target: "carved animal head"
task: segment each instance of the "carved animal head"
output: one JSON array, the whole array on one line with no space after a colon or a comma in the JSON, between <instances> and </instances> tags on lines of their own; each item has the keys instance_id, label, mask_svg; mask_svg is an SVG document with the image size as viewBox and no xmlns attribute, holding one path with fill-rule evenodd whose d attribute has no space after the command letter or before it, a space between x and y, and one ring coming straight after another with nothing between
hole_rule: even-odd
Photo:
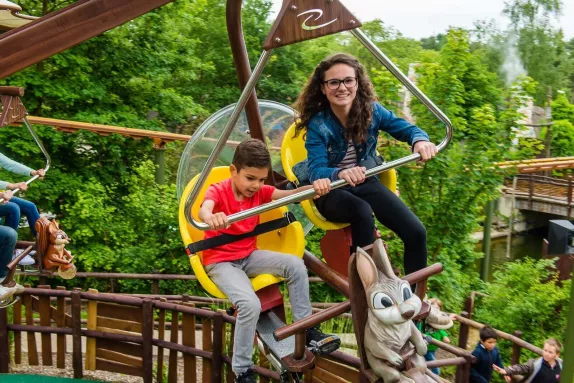
<instances>
[{"instance_id":1,"label":"carved animal head","mask_svg":"<svg viewBox=\"0 0 574 383\"><path fill-rule=\"evenodd\" d=\"M50 235L49 236L49 241L51 244L58 245L65 245L69 243L69 239L67 235L64 231L60 229L58 224L56 220L55 219L50 222L48 229Z\"/></svg>"},{"instance_id":2,"label":"carved animal head","mask_svg":"<svg viewBox=\"0 0 574 383\"><path fill-rule=\"evenodd\" d=\"M387 254L384 248L382 240L378 239L373 246L373 254L372 258L361 248L357 248L357 270L364 287L369 308L376 318L381 322L389 325L403 323L413 318L420 312L422 304L421 300L412 293L409 283L407 281L399 279L394 273Z\"/></svg>"}]
</instances>

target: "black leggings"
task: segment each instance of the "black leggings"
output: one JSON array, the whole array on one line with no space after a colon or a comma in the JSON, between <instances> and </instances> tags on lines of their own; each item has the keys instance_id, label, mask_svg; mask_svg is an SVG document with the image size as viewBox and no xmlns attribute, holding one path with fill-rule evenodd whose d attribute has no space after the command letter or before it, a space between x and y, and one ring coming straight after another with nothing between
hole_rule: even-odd
<instances>
[{"instance_id":1,"label":"black leggings","mask_svg":"<svg viewBox=\"0 0 574 383\"><path fill-rule=\"evenodd\" d=\"M404 243L404 263L405 275L426 267L427 259L426 230L416 215L391 191L380 183L376 177L370 177L355 187L347 186L329 192L315 201L318 210L326 219L333 222L350 223L352 235L353 247L358 246L363 247L371 244L375 241L373 212L379 222L397 234Z\"/></svg>"}]
</instances>

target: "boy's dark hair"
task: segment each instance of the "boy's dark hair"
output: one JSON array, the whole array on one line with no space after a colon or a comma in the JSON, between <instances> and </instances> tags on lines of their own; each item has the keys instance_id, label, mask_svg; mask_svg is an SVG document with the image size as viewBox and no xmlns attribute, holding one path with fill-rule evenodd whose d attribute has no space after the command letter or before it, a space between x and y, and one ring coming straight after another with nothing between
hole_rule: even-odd
<instances>
[{"instance_id":1,"label":"boy's dark hair","mask_svg":"<svg viewBox=\"0 0 574 383\"><path fill-rule=\"evenodd\" d=\"M483 342L489 339L498 339L498 336L495 330L490 326L486 326L479 330L479 332L480 340Z\"/></svg>"},{"instance_id":2,"label":"boy's dark hair","mask_svg":"<svg viewBox=\"0 0 574 383\"><path fill-rule=\"evenodd\" d=\"M557 354L560 354L562 349L562 343L556 339L554 338L549 338L544 342L544 346L545 345L553 346L554 347Z\"/></svg>"},{"instance_id":3,"label":"boy's dark hair","mask_svg":"<svg viewBox=\"0 0 574 383\"><path fill-rule=\"evenodd\" d=\"M238 171L244 167L267 168L271 168L271 160L269 152L265 143L257 139L250 138L243 141L237 146L231 163L236 167Z\"/></svg>"}]
</instances>

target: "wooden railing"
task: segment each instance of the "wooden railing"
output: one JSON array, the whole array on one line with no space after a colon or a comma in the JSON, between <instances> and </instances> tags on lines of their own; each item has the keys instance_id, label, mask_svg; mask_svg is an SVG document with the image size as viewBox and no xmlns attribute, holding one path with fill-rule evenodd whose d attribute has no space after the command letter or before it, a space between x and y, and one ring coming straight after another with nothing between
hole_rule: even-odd
<instances>
[{"instance_id":1,"label":"wooden railing","mask_svg":"<svg viewBox=\"0 0 574 383\"><path fill-rule=\"evenodd\" d=\"M555 178L535 175L516 175L516 189L512 190L512 183L506 186L506 192L509 194L514 194L516 198L527 199L529 208L532 209L535 202L547 203L566 206L567 208L567 216L571 216L573 203L573 185L574 187L573 177L571 176L566 179Z\"/></svg>"}]
</instances>

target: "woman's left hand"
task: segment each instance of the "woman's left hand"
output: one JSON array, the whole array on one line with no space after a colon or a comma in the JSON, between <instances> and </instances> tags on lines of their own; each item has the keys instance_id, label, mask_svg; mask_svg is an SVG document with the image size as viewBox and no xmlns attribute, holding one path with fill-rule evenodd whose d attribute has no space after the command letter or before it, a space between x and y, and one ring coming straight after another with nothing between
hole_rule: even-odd
<instances>
[{"instance_id":1,"label":"woman's left hand","mask_svg":"<svg viewBox=\"0 0 574 383\"><path fill-rule=\"evenodd\" d=\"M33 177L34 176L38 175L40 177L38 178L43 178L45 175L45 170L43 169L37 169L39 170L34 170L30 173Z\"/></svg>"},{"instance_id":2,"label":"woman's left hand","mask_svg":"<svg viewBox=\"0 0 574 383\"><path fill-rule=\"evenodd\" d=\"M413 148L413 153L419 153L421 157L420 161L425 162L429 160L435 156L438 152L437 147L432 142L426 141L417 141Z\"/></svg>"}]
</instances>

